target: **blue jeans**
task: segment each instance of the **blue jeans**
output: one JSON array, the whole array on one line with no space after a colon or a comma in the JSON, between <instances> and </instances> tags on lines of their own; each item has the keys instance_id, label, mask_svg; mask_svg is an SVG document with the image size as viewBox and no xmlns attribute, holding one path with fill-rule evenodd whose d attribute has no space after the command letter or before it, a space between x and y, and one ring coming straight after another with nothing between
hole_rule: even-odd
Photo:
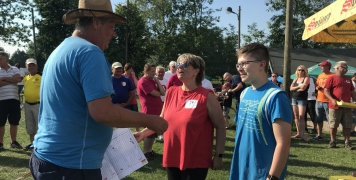
<instances>
[{"instance_id":1,"label":"blue jeans","mask_svg":"<svg viewBox=\"0 0 356 180\"><path fill-rule=\"evenodd\" d=\"M62 179L69 180L73 179L78 180L102 180L101 172L100 168L98 169L74 169L62 167L46 161L44 161L40 159L33 153L32 153L29 164L29 166L32 175L35 180L64 180Z\"/></svg>"},{"instance_id":2,"label":"blue jeans","mask_svg":"<svg viewBox=\"0 0 356 180\"><path fill-rule=\"evenodd\" d=\"M329 113L328 102L320 102L316 101L315 108L316 114L315 119L315 123L323 123L325 116L326 118L329 123L329 116L328 118Z\"/></svg>"},{"instance_id":3,"label":"blue jeans","mask_svg":"<svg viewBox=\"0 0 356 180\"><path fill-rule=\"evenodd\" d=\"M307 100L300 100L293 98L292 99L292 106L297 106L306 107L307 105Z\"/></svg>"}]
</instances>

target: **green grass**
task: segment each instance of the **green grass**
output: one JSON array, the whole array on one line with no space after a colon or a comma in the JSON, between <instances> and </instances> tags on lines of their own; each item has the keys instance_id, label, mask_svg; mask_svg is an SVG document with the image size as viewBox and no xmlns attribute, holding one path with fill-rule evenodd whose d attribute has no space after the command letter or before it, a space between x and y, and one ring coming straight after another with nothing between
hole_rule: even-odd
<instances>
[{"instance_id":1,"label":"green grass","mask_svg":"<svg viewBox=\"0 0 356 180\"><path fill-rule=\"evenodd\" d=\"M290 153L289 165L286 179L290 180L313 179L317 180L326 179L330 176L335 175L350 175L350 171L356 171L356 151L350 151L343 148L343 137L338 136L339 148L333 149L328 149L327 147L329 138L326 131L324 135L324 141L314 141L306 142L296 139L292 139L292 143ZM28 165L28 161L30 156L30 152L10 148L10 140L8 126L6 124L6 131L4 141L5 150L0 153L0 180L12 180L17 179L29 172ZM165 169L161 167L162 155L162 143L156 142L153 147L156 152L159 153L159 156L137 171L124 178L124 180L160 180L167 179ZM209 170L207 180L224 180L229 178L230 165L234 147L235 130L228 130L227 132L226 145L224 159L224 166L222 170L218 171ZM26 146L29 142L29 138L25 130L24 115L22 110L22 120L21 118L18 134L18 140L22 146ZM21 179L32 179L31 175ZM309 134L309 138L313 138L314 134ZM356 137L352 137L353 143ZM144 143L140 143L141 147ZM262 149L260 153L264 153Z\"/></svg>"}]
</instances>

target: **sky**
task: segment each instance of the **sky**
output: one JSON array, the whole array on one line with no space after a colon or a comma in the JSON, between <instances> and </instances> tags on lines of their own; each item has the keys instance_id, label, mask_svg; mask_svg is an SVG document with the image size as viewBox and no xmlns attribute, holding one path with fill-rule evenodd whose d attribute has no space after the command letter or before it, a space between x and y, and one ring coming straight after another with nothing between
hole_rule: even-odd
<instances>
[{"instance_id":1,"label":"sky","mask_svg":"<svg viewBox=\"0 0 356 180\"><path fill-rule=\"evenodd\" d=\"M270 19L277 12L267 12L267 7L264 0L248 0L250 1L244 0L214 0L213 4L208 6L213 9L222 9L222 11L216 12L213 16L220 16L220 22L217 23L217 26L222 27L229 27L229 23L236 27L236 33L238 33L237 30L238 24L237 15L233 14L226 14L226 7L231 7L234 12L238 13L238 7L241 6L241 34L248 34L247 30L247 26L252 24L253 22L257 22L257 28L266 32L268 31L267 23ZM0 47L4 48L6 52L10 53L10 55L14 53L17 49L26 50L22 47L18 46L11 46L5 43L0 41ZM115 9L115 5L120 4L126 4L126 0L111 0L113 9Z\"/></svg>"}]
</instances>

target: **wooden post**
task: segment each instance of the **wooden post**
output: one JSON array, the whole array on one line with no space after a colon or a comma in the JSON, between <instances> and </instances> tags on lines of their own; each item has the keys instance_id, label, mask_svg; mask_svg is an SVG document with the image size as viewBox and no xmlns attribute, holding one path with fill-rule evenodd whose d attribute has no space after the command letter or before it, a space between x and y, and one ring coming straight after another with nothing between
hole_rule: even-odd
<instances>
[{"instance_id":1,"label":"wooden post","mask_svg":"<svg viewBox=\"0 0 356 180\"><path fill-rule=\"evenodd\" d=\"M290 82L291 68L291 57L292 41L292 37L293 17L293 0L287 0L286 13L286 18L285 35L284 54L284 60L283 75L284 81L283 79L283 84L286 92L290 95L290 86L291 80Z\"/></svg>"}]
</instances>

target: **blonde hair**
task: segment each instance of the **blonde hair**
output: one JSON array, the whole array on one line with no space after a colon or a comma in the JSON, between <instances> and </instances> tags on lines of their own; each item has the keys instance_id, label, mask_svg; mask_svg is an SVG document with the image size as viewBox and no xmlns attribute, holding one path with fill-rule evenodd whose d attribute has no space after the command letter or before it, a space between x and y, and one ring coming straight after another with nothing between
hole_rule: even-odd
<instances>
[{"instance_id":1,"label":"blonde hair","mask_svg":"<svg viewBox=\"0 0 356 180\"><path fill-rule=\"evenodd\" d=\"M336 69L342 65L342 64L346 64L347 66L347 62L345 61L339 61L335 63L334 68Z\"/></svg>"},{"instance_id":2,"label":"blonde hair","mask_svg":"<svg viewBox=\"0 0 356 180\"><path fill-rule=\"evenodd\" d=\"M295 76L299 78L300 76L300 74L298 74L298 69L300 69L300 68L304 70L304 77L308 77L308 69L303 65L299 65L296 70L295 74L297 75Z\"/></svg>"}]
</instances>

